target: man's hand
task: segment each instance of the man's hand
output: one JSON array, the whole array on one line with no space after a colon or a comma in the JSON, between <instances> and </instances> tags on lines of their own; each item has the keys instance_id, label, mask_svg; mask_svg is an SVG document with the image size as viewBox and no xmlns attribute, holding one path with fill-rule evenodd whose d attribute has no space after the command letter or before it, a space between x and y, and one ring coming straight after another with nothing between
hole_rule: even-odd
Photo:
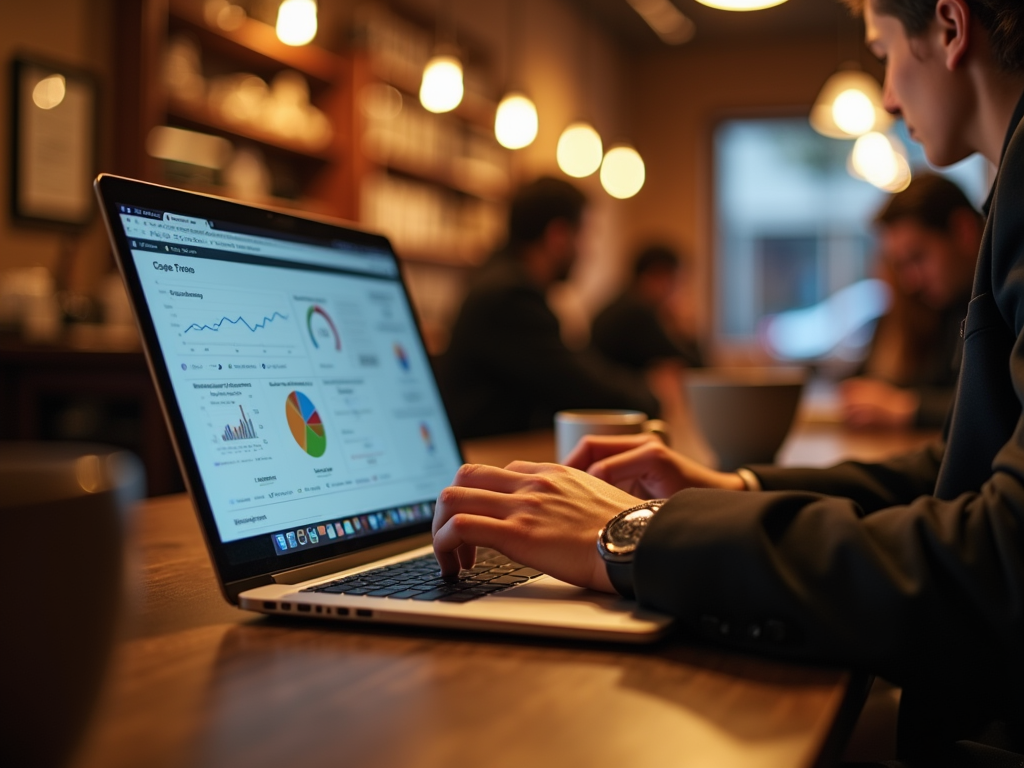
<instances>
[{"instance_id":1,"label":"man's hand","mask_svg":"<svg viewBox=\"0 0 1024 768\"><path fill-rule=\"evenodd\" d=\"M589 474L643 499L666 498L683 489L694 487L745 490L746 486L737 474L714 471L671 450L654 434L637 435L589 435L584 437L565 461L566 466L584 470Z\"/></svg>"},{"instance_id":2,"label":"man's hand","mask_svg":"<svg viewBox=\"0 0 1024 768\"><path fill-rule=\"evenodd\" d=\"M604 562L596 548L597 533L613 516L643 501L580 471L555 464L513 462L503 469L482 465L465 465L458 471L453 484L439 494L433 525L435 553L443 574L451 575L474 565L476 545L490 547L517 561L575 585L613 593Z\"/></svg>"},{"instance_id":3,"label":"man's hand","mask_svg":"<svg viewBox=\"0 0 1024 768\"><path fill-rule=\"evenodd\" d=\"M885 382L868 378L855 378L841 382L839 390L844 421L852 427L865 428L877 427L892 428L903 428L911 425L920 405L920 398L916 393L896 387Z\"/></svg>"}]
</instances>

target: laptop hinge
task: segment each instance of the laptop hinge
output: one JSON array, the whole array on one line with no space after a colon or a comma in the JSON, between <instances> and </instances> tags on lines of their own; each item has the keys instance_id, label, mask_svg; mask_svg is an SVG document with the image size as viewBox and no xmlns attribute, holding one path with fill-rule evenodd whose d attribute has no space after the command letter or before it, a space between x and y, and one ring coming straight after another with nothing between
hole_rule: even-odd
<instances>
[{"instance_id":1,"label":"laptop hinge","mask_svg":"<svg viewBox=\"0 0 1024 768\"><path fill-rule=\"evenodd\" d=\"M430 544L432 540L431 533L423 533L373 547L326 560L273 574L274 583L292 585L322 576L352 568L406 552Z\"/></svg>"}]
</instances>

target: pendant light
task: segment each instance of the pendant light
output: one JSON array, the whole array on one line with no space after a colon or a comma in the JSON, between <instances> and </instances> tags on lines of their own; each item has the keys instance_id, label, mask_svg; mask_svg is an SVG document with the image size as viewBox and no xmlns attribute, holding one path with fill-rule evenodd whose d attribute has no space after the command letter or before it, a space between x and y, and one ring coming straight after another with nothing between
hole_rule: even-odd
<instances>
[{"instance_id":1,"label":"pendant light","mask_svg":"<svg viewBox=\"0 0 1024 768\"><path fill-rule=\"evenodd\" d=\"M560 169L569 176L576 178L582 178L590 176L600 168L603 157L603 143L600 135L590 122L583 120L576 120L568 125L560 135L556 149L556 160ZM585 23L581 21L577 54L579 70L578 77L581 93L588 91L587 43L587 30Z\"/></svg>"},{"instance_id":2,"label":"pendant light","mask_svg":"<svg viewBox=\"0 0 1024 768\"><path fill-rule=\"evenodd\" d=\"M568 125L559 138L556 151L556 157L559 168L566 174L575 178L582 178L592 175L602 165L603 149L601 137L593 126L586 122L580 121Z\"/></svg>"},{"instance_id":3,"label":"pendant light","mask_svg":"<svg viewBox=\"0 0 1024 768\"><path fill-rule=\"evenodd\" d=\"M514 150L523 148L531 144L537 136L539 125L537 109L531 99L519 92L508 92L498 106L495 118L495 135L498 143L507 148Z\"/></svg>"},{"instance_id":4,"label":"pendant light","mask_svg":"<svg viewBox=\"0 0 1024 768\"><path fill-rule=\"evenodd\" d=\"M892 118L882 106L882 92L879 83L870 75L856 68L842 69L829 77L820 92L810 113L810 123L817 132L830 138L843 139L853 139L871 132L884 132L892 125Z\"/></svg>"},{"instance_id":5,"label":"pendant light","mask_svg":"<svg viewBox=\"0 0 1024 768\"><path fill-rule=\"evenodd\" d=\"M787 0L697 0L702 4L709 7L721 10L734 11L753 11L765 9L780 5Z\"/></svg>"},{"instance_id":6,"label":"pendant light","mask_svg":"<svg viewBox=\"0 0 1024 768\"><path fill-rule=\"evenodd\" d=\"M856 140L848 162L848 168L851 174L887 192L894 193L901 191L909 185L912 175L909 163L898 142L879 132L869 132Z\"/></svg>"},{"instance_id":7,"label":"pendant light","mask_svg":"<svg viewBox=\"0 0 1024 768\"><path fill-rule=\"evenodd\" d=\"M280 41L291 46L300 46L305 45L312 41L316 34L318 29L316 0L284 0L279 7L278 12L275 31Z\"/></svg>"},{"instance_id":8,"label":"pendant light","mask_svg":"<svg viewBox=\"0 0 1024 768\"><path fill-rule=\"evenodd\" d=\"M636 149L627 144L618 144L609 149L602 162L600 176L601 184L608 194L618 199L625 199L635 196L643 186L645 181L645 164Z\"/></svg>"},{"instance_id":9,"label":"pendant light","mask_svg":"<svg viewBox=\"0 0 1024 768\"><path fill-rule=\"evenodd\" d=\"M536 138L539 126L537 109L532 100L520 90L510 89L499 103L495 116L495 136L499 144L508 149L515 150L529 146ZM506 0L507 25L509 30L508 45L508 78L511 82L517 75L516 56L520 37L517 33L518 14L515 7L511 7L510 0Z\"/></svg>"},{"instance_id":10,"label":"pendant light","mask_svg":"<svg viewBox=\"0 0 1024 768\"><path fill-rule=\"evenodd\" d=\"M445 2L439 11L436 36L437 44L434 55L427 63L423 72L419 93L420 101L424 108L433 113L444 113L454 110L462 101L464 94L463 68L455 42L455 24L449 2Z\"/></svg>"},{"instance_id":11,"label":"pendant light","mask_svg":"<svg viewBox=\"0 0 1024 768\"><path fill-rule=\"evenodd\" d=\"M419 94L420 101L424 108L433 113L444 113L454 110L461 102L464 94L463 73L462 64L458 57L450 54L439 54L431 58L424 69Z\"/></svg>"}]
</instances>

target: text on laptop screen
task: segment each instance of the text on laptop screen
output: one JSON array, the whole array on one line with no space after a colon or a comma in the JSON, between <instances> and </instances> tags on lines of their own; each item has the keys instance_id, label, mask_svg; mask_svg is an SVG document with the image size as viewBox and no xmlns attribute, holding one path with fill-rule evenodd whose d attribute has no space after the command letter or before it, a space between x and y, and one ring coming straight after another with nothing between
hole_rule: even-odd
<instances>
[{"instance_id":1,"label":"text on laptop screen","mask_svg":"<svg viewBox=\"0 0 1024 768\"><path fill-rule=\"evenodd\" d=\"M435 495L451 481L461 461L392 256L383 250L289 238L276 233L122 205L117 207L222 543L250 540L263 553L283 554L431 519Z\"/></svg>"}]
</instances>

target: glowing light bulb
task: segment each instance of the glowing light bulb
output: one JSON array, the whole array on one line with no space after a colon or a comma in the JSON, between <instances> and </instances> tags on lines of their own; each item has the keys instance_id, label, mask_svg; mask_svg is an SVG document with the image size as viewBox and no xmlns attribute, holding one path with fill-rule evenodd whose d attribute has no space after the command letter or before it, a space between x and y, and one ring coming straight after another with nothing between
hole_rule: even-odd
<instances>
[{"instance_id":1,"label":"glowing light bulb","mask_svg":"<svg viewBox=\"0 0 1024 768\"><path fill-rule=\"evenodd\" d=\"M299 46L307 44L315 37L318 28L317 15L317 5L315 0L283 0L279 8L276 25L276 34L280 41L291 46Z\"/></svg>"},{"instance_id":2,"label":"glowing light bulb","mask_svg":"<svg viewBox=\"0 0 1024 768\"><path fill-rule=\"evenodd\" d=\"M59 74L54 74L41 79L33 89L32 96L34 104L41 109L46 110L52 109L59 105L64 99L66 92L65 78Z\"/></svg>"},{"instance_id":3,"label":"glowing light bulb","mask_svg":"<svg viewBox=\"0 0 1024 768\"><path fill-rule=\"evenodd\" d=\"M602 141L596 130L587 123L579 122L570 125L564 130L559 139L556 151L557 162L561 170L571 177L582 178L591 175L601 166L603 153Z\"/></svg>"},{"instance_id":4,"label":"glowing light bulb","mask_svg":"<svg viewBox=\"0 0 1024 768\"><path fill-rule=\"evenodd\" d=\"M538 116L536 107L532 101L522 94L513 92L506 95L498 106L495 118L495 135L498 143L509 149L521 149L531 144L536 138L538 131Z\"/></svg>"},{"instance_id":5,"label":"glowing light bulb","mask_svg":"<svg viewBox=\"0 0 1024 768\"><path fill-rule=\"evenodd\" d=\"M834 121L839 128L852 136L860 136L869 132L874 128L876 120L875 113L875 108L870 98L857 88L850 88L839 94L835 99L832 106L832 113Z\"/></svg>"},{"instance_id":6,"label":"glowing light bulb","mask_svg":"<svg viewBox=\"0 0 1024 768\"><path fill-rule=\"evenodd\" d=\"M625 145L621 145L611 148L604 157L601 167L600 179L603 187L611 196L620 199L630 198L637 194L643 186L645 181L645 165L639 153L632 147Z\"/></svg>"},{"instance_id":7,"label":"glowing light bulb","mask_svg":"<svg viewBox=\"0 0 1024 768\"><path fill-rule=\"evenodd\" d=\"M751 11L760 10L780 5L787 0L697 0L702 4L715 9L733 11Z\"/></svg>"},{"instance_id":8,"label":"glowing light bulb","mask_svg":"<svg viewBox=\"0 0 1024 768\"><path fill-rule=\"evenodd\" d=\"M877 187L887 189L899 179L901 169L900 158L906 165L906 160L896 152L888 138L881 133L872 132L862 136L855 142L850 161L852 169L856 175Z\"/></svg>"},{"instance_id":9,"label":"glowing light bulb","mask_svg":"<svg viewBox=\"0 0 1024 768\"><path fill-rule=\"evenodd\" d=\"M419 95L420 101L424 108L431 112L442 113L453 110L461 103L464 93L462 65L458 58L448 55L433 56L424 69Z\"/></svg>"}]
</instances>

